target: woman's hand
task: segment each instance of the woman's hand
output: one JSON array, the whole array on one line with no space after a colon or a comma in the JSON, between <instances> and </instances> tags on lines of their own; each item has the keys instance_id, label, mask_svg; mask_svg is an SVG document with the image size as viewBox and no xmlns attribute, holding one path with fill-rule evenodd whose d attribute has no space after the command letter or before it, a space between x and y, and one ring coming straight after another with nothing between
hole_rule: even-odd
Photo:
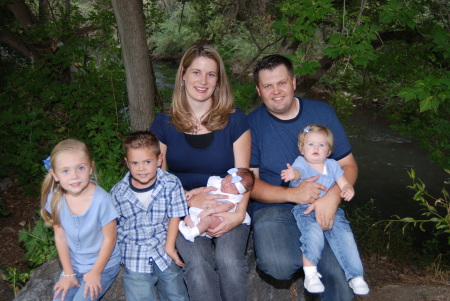
<instances>
[{"instance_id":1,"label":"woman's hand","mask_svg":"<svg viewBox=\"0 0 450 301\"><path fill-rule=\"evenodd\" d=\"M80 287L80 285L76 277L61 277L61 278L55 285L53 289L55 292L53 298L57 298L61 293L61 300L64 300L67 293L70 288L76 286L76 287Z\"/></svg>"},{"instance_id":2,"label":"woman's hand","mask_svg":"<svg viewBox=\"0 0 450 301\"><path fill-rule=\"evenodd\" d=\"M218 237L233 229L242 223L245 217L241 213L237 212L231 213L233 212L223 212L225 213L214 214L214 216L219 217L223 220L222 221L216 228L212 229L208 229L207 234L213 237Z\"/></svg>"},{"instance_id":3,"label":"woman's hand","mask_svg":"<svg viewBox=\"0 0 450 301\"><path fill-rule=\"evenodd\" d=\"M101 282L101 274L95 272L91 270L91 271L85 274L84 273L83 279L86 283L86 284L83 296L84 296L85 299L88 295L88 291L89 292L91 300L97 299L99 295L102 291Z\"/></svg>"},{"instance_id":4,"label":"woman's hand","mask_svg":"<svg viewBox=\"0 0 450 301\"><path fill-rule=\"evenodd\" d=\"M200 208L204 210L218 205L220 204L220 202L215 200L216 199L228 199L228 195L216 194L207 194L211 191L213 191L218 190L212 187L204 187L195 195L192 196L187 203L189 207L195 207Z\"/></svg>"}]
</instances>

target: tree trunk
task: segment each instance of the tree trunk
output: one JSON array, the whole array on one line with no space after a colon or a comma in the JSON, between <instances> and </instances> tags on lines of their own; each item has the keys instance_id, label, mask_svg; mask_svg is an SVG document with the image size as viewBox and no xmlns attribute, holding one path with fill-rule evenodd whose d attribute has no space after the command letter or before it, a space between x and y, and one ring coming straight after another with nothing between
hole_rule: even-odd
<instances>
[{"instance_id":1,"label":"tree trunk","mask_svg":"<svg viewBox=\"0 0 450 301\"><path fill-rule=\"evenodd\" d=\"M143 13L143 5L141 0L111 0L118 27L126 76L127 89L129 102L129 109L131 121L131 127L133 131L149 129L151 123L154 117L155 97L157 94L156 87L151 84L154 80L154 76L146 40L145 23L145 17Z\"/></svg>"}]
</instances>

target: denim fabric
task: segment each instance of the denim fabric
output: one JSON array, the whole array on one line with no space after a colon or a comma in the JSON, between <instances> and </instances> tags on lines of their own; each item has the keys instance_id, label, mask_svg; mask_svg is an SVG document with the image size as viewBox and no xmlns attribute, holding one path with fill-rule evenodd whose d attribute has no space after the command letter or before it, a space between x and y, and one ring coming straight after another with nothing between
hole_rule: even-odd
<instances>
[{"instance_id":1,"label":"denim fabric","mask_svg":"<svg viewBox=\"0 0 450 301\"><path fill-rule=\"evenodd\" d=\"M253 217L253 235L256 258L256 264L260 270L273 277L280 280L289 280L302 266L302 256L300 240L300 232L293 214L291 206L273 206L260 209L254 212ZM346 280L344 273L330 247L328 243L325 242L321 260L318 265L318 270L323 275L322 281L325 287L325 291L321 296L321 301L344 301L353 300L354 295Z\"/></svg>"},{"instance_id":2,"label":"denim fabric","mask_svg":"<svg viewBox=\"0 0 450 301\"><path fill-rule=\"evenodd\" d=\"M78 273L77 271L73 271L76 273L76 277L79 283L80 283L80 287L73 287L69 289L64 300L67 301L72 301L91 300L89 290L86 298L83 297L84 292L86 283L83 279L84 274ZM98 299L93 300L99 300L106 292L109 288L113 282L116 276L120 270L120 265L116 265L104 270L101 275L101 279L102 293L99 294ZM60 294L55 300L60 301L63 294ZM61 280L62 274L60 278Z\"/></svg>"},{"instance_id":3,"label":"denim fabric","mask_svg":"<svg viewBox=\"0 0 450 301\"><path fill-rule=\"evenodd\" d=\"M187 301L189 300L186 286L184 282L182 269L172 261L168 268L162 272L154 263L152 273L143 273L133 272L126 267L122 276L126 299L128 301L154 301L158 300L157 293L159 296L159 300Z\"/></svg>"},{"instance_id":4,"label":"denim fabric","mask_svg":"<svg viewBox=\"0 0 450 301\"><path fill-rule=\"evenodd\" d=\"M292 210L297 221L297 224L302 234L300 240L302 244L302 251L306 258L314 264L317 265L320 260L324 244L326 238L338 261L345 273L347 280L363 275L363 267L355 241L348 221L343 210L339 208L336 213L333 226L331 229L324 232L316 220L314 211L307 215L303 213L309 205L298 205Z\"/></svg>"},{"instance_id":5,"label":"denim fabric","mask_svg":"<svg viewBox=\"0 0 450 301\"><path fill-rule=\"evenodd\" d=\"M176 244L178 250L185 263L184 270L184 277L187 284L189 295L191 301L203 301L208 300L221 301L232 301L247 301L247 295L248 271L245 253L250 227L245 224L241 224L232 230L217 238L196 237L194 243L188 241L180 234L178 234Z\"/></svg>"}]
</instances>

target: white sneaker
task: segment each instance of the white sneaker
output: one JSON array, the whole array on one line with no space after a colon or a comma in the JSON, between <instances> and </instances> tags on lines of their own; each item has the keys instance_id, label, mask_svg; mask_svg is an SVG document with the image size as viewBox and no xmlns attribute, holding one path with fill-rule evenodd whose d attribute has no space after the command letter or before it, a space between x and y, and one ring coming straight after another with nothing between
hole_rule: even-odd
<instances>
[{"instance_id":1,"label":"white sneaker","mask_svg":"<svg viewBox=\"0 0 450 301\"><path fill-rule=\"evenodd\" d=\"M317 272L314 273L308 276L305 276L304 283L304 287L311 293L320 293L324 292L324 286L321 281L320 279L322 276Z\"/></svg>"},{"instance_id":2,"label":"white sneaker","mask_svg":"<svg viewBox=\"0 0 450 301\"><path fill-rule=\"evenodd\" d=\"M366 295L369 293L369 289L368 284L364 281L363 277L355 277L349 281L349 285L353 290L353 292L357 295Z\"/></svg>"}]
</instances>

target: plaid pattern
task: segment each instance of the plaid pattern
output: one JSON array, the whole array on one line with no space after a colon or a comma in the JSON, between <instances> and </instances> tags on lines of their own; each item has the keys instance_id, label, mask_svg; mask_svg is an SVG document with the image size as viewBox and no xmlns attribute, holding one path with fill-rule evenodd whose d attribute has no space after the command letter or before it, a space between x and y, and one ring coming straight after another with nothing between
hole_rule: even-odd
<instances>
[{"instance_id":1,"label":"plaid pattern","mask_svg":"<svg viewBox=\"0 0 450 301\"><path fill-rule=\"evenodd\" d=\"M143 273L152 273L152 264L155 263L162 272L169 266L172 260L165 252L164 249L168 228L169 218L182 217L187 215L187 206L182 185L178 178L171 174L158 168L157 173L157 179L153 190L151 202L147 208L139 201L131 189L129 183L130 172L128 172L122 180L111 189L111 194L114 203L119 214L117 231L118 235L117 239L121 250L122 262L127 268L134 272Z\"/></svg>"}]
</instances>

